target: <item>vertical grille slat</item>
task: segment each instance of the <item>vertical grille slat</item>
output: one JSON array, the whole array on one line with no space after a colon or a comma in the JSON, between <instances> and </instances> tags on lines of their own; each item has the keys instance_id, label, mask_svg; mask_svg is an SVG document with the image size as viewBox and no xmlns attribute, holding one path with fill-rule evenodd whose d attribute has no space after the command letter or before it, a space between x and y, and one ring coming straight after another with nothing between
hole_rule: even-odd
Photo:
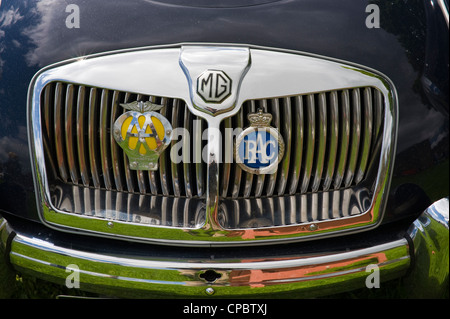
<instances>
[{"instance_id":1,"label":"vertical grille slat","mask_svg":"<svg viewBox=\"0 0 450 319\"><path fill-rule=\"evenodd\" d=\"M363 126L364 128L362 134L363 134L361 151L359 167L356 173L355 183L359 183L363 178L365 174L366 168L369 158L369 154L371 146L372 140L372 129L373 131L372 122L373 118L372 109L372 93L370 88L365 88L364 91L363 106L364 110L363 121Z\"/></svg>"},{"instance_id":2,"label":"vertical grille slat","mask_svg":"<svg viewBox=\"0 0 450 319\"><path fill-rule=\"evenodd\" d=\"M160 185L159 176L157 175L157 171L151 170L149 170L148 173L149 182L150 190L151 194L156 195L160 193ZM157 104L157 100L156 97L152 96L150 96L149 99L150 102Z\"/></svg>"},{"instance_id":3,"label":"vertical grille slat","mask_svg":"<svg viewBox=\"0 0 450 319\"><path fill-rule=\"evenodd\" d=\"M254 180L255 191L254 194L255 197L259 197L262 195L264 188L264 184L266 175L256 175L256 181ZM259 108L261 108L263 112L268 112L267 104L267 100L263 99L265 100L262 100L260 105ZM252 101L251 106L251 112L254 113L258 111L256 105L257 104Z\"/></svg>"},{"instance_id":4,"label":"vertical grille slat","mask_svg":"<svg viewBox=\"0 0 450 319\"><path fill-rule=\"evenodd\" d=\"M74 184L78 183L78 172L75 161L76 158L74 150L75 150L73 120L75 117L74 110L75 112L74 103L74 93L75 89L73 85L69 83L66 90L65 113L65 141L66 147L67 161L71 179Z\"/></svg>"},{"instance_id":5,"label":"vertical grille slat","mask_svg":"<svg viewBox=\"0 0 450 319\"><path fill-rule=\"evenodd\" d=\"M191 151L192 153L191 146L191 142L193 137L189 136L183 136L183 163L184 183L186 195L188 197L193 197L193 185L192 172L192 168L191 161L192 163ZM188 132L192 132L192 115L189 111L187 105L184 105L184 112L183 110L184 118L183 126Z\"/></svg>"},{"instance_id":6,"label":"vertical grille slat","mask_svg":"<svg viewBox=\"0 0 450 319\"><path fill-rule=\"evenodd\" d=\"M349 158L348 167L346 172L345 181L345 187L349 187L353 181L356 169L359 151L360 138L361 130L361 108L360 93L359 89L353 89L351 99L352 111L351 115L352 119L352 127Z\"/></svg>"},{"instance_id":7,"label":"vertical grille slat","mask_svg":"<svg viewBox=\"0 0 450 319\"><path fill-rule=\"evenodd\" d=\"M177 196L181 196L181 177L179 173L178 168L179 164L173 161L170 161L171 170L171 174L173 189L173 193ZM179 117L180 119L180 109L179 100L174 99L173 101L172 99L172 121L171 121L173 129L175 129L180 126ZM172 146L176 144L178 142L176 141L172 141Z\"/></svg>"},{"instance_id":8,"label":"vertical grille slat","mask_svg":"<svg viewBox=\"0 0 450 319\"><path fill-rule=\"evenodd\" d=\"M113 134L110 135L111 157L111 161L113 177L114 177L115 187L118 191L123 191L123 182L121 174L120 148L115 141ZM118 105L119 101L119 92L114 90L111 105L110 129L113 130L115 119L120 115L119 111L120 106Z\"/></svg>"},{"instance_id":9,"label":"vertical grille slat","mask_svg":"<svg viewBox=\"0 0 450 319\"><path fill-rule=\"evenodd\" d=\"M204 125L202 120L198 117L196 117L193 127L193 139L194 137L193 144L193 160L195 167L195 172L196 190L198 196L203 196L207 187L204 183L205 173L203 168L202 159L202 134Z\"/></svg>"},{"instance_id":10,"label":"vertical grille slat","mask_svg":"<svg viewBox=\"0 0 450 319\"><path fill-rule=\"evenodd\" d=\"M232 189L231 198L235 198L239 197L242 180L242 176L243 172L241 168L237 165L234 165L234 180L232 180L233 187ZM235 119L235 123L234 127L237 128L243 128L244 124L243 107L242 107L240 111L236 114ZM230 163L233 159L233 145L229 145L231 149L228 149L228 152L230 152ZM233 144L233 141L231 141L231 144Z\"/></svg>"},{"instance_id":11,"label":"vertical grille slat","mask_svg":"<svg viewBox=\"0 0 450 319\"><path fill-rule=\"evenodd\" d=\"M98 158L97 154L98 150L97 140L98 132L98 119L97 96L97 88L91 88L89 95L89 106L88 133L89 157L89 161L91 170L91 174L93 186L97 188L101 187L99 174L98 163Z\"/></svg>"},{"instance_id":12,"label":"vertical grille slat","mask_svg":"<svg viewBox=\"0 0 450 319\"><path fill-rule=\"evenodd\" d=\"M270 108L266 109L266 111L272 114L272 121L271 125L277 128L279 132L280 133L281 133L280 126L280 107L279 100L277 99L271 99L269 104ZM271 196L274 194L276 183L278 173L278 169L275 173L266 176L268 179L266 188L266 192L267 196Z\"/></svg>"},{"instance_id":13,"label":"vertical grille slat","mask_svg":"<svg viewBox=\"0 0 450 319\"><path fill-rule=\"evenodd\" d=\"M340 188L345 175L349 145L350 141L350 98L348 90L344 90L341 95L341 108L339 124L339 143L336 168L335 174L334 185L335 190Z\"/></svg>"},{"instance_id":14,"label":"vertical grille slat","mask_svg":"<svg viewBox=\"0 0 450 319\"><path fill-rule=\"evenodd\" d=\"M135 183L133 179L132 172L130 169L129 165L129 161L127 155L124 153L122 153L123 161L123 169L125 174L125 178L128 192L134 192L135 190ZM129 102L131 94L127 92L124 97L123 102L124 104ZM124 113L128 110L122 108L122 113Z\"/></svg>"},{"instance_id":15,"label":"vertical grille slat","mask_svg":"<svg viewBox=\"0 0 450 319\"><path fill-rule=\"evenodd\" d=\"M285 146L285 153L281 163L278 185L277 186L277 194L282 196L285 192L289 176L290 162L291 158L292 136L292 123L293 125L292 116L292 107L290 98L283 98L282 108L280 110L282 115L281 120L280 128L280 132L283 138Z\"/></svg>"},{"instance_id":16,"label":"vertical grille slat","mask_svg":"<svg viewBox=\"0 0 450 319\"><path fill-rule=\"evenodd\" d=\"M62 83L57 83L55 88L54 109L54 130L55 146L57 162L61 179L66 183L68 179L67 167L66 167L64 151L64 127L65 129L64 122L64 88Z\"/></svg>"},{"instance_id":17,"label":"vertical grille slat","mask_svg":"<svg viewBox=\"0 0 450 319\"><path fill-rule=\"evenodd\" d=\"M243 196L245 197L249 197L251 193L252 189L253 182L254 176L253 174L247 172L243 172L241 173L244 174L243 182L244 180L244 191ZM251 103L252 105L251 107L254 111L254 101L249 102L246 102L242 107L239 113L240 113L239 119L241 120L237 123L239 123L240 127L245 128L244 124L245 122L244 113L244 109L247 115L250 111L249 108L250 108L249 104Z\"/></svg>"},{"instance_id":18,"label":"vertical grille slat","mask_svg":"<svg viewBox=\"0 0 450 319\"><path fill-rule=\"evenodd\" d=\"M110 163L110 149L109 145L110 141L109 137L110 135L110 131L108 125L108 120L109 118L108 113L110 109L110 106L108 102L109 92L108 90L102 90L101 96L100 115L99 135L101 141L100 145L101 163L103 177L105 185L105 188L109 190L112 189L112 184L110 174L110 169L112 165Z\"/></svg>"},{"instance_id":19,"label":"vertical grille slat","mask_svg":"<svg viewBox=\"0 0 450 319\"><path fill-rule=\"evenodd\" d=\"M135 173L137 178L137 182L139 191L141 194L145 194L147 191L146 180L145 182L146 178L144 175L144 171L140 170L136 170ZM143 100L143 96L142 94L138 94L136 98L137 101L141 101Z\"/></svg>"},{"instance_id":20,"label":"vertical grille slat","mask_svg":"<svg viewBox=\"0 0 450 319\"><path fill-rule=\"evenodd\" d=\"M85 112L86 114L85 106L86 90L84 86L80 86L78 91L77 108L77 147L78 159L80 170L80 175L84 186L89 186L90 182L87 163L86 144L86 139L85 132L87 132L87 128L85 124Z\"/></svg>"},{"instance_id":21,"label":"vertical grille slat","mask_svg":"<svg viewBox=\"0 0 450 319\"><path fill-rule=\"evenodd\" d=\"M50 141L46 147L50 155L49 165L56 168L56 176L64 182L82 186L123 192L192 198L204 196L206 187L205 164L202 157L207 141L202 137L207 125L206 121L192 114L184 101L173 98L152 96L84 86L70 83L54 82L44 88L42 96L43 136ZM223 150L220 168L220 196L222 200L231 199L269 197L324 192L346 188L356 185L364 180L374 155L375 142L383 132L384 101L381 92L374 88L364 87L286 97L246 101L234 116L224 120L221 126ZM138 171L130 169L127 156L113 138L113 127L117 117L128 111L121 107L119 103L129 103L136 100L149 101L163 105L159 113L171 121L173 129L184 128L190 134L183 137L183 145L171 150L180 140L173 140L170 147L160 155L158 171ZM276 128L285 142L284 158L280 161L276 174L258 175L244 171L235 163L230 163L227 153L235 149L230 146L239 133L236 129L244 129L250 125L247 115L260 110L272 114L271 126ZM297 216L310 220L335 218L335 212L322 216L322 209L310 210L311 203L307 203L310 216ZM322 195L314 199L317 205L326 206L337 198ZM176 163L171 160L171 151L182 151L182 162ZM300 203L296 206L303 207L305 203ZM287 216L287 222L294 216Z\"/></svg>"},{"instance_id":22,"label":"vertical grille slat","mask_svg":"<svg viewBox=\"0 0 450 319\"><path fill-rule=\"evenodd\" d=\"M381 92L377 90L374 89L374 101L373 99L374 106L373 104L374 110L374 124L372 140L375 141L381 132L380 131L382 126L383 116L383 97Z\"/></svg>"},{"instance_id":23,"label":"vertical grille slat","mask_svg":"<svg viewBox=\"0 0 450 319\"><path fill-rule=\"evenodd\" d=\"M317 192L320 186L322 178L322 173L324 169L325 155L326 148L327 128L327 120L326 101L326 97L325 93L320 93L318 96L318 124L316 127L317 137L318 141L315 161L315 171L313 177L312 192Z\"/></svg>"},{"instance_id":24,"label":"vertical grille slat","mask_svg":"<svg viewBox=\"0 0 450 319\"><path fill-rule=\"evenodd\" d=\"M50 106L52 105L51 98L52 100L52 90L54 86L50 84L45 87L44 92L44 98L43 103L45 106L43 113L44 113L44 117L43 120L47 139L50 141L53 137L52 132L51 134L52 124L51 126L52 120L52 114L53 114L52 110ZM53 96L54 98L54 93Z\"/></svg>"},{"instance_id":25,"label":"vertical grille slat","mask_svg":"<svg viewBox=\"0 0 450 319\"><path fill-rule=\"evenodd\" d=\"M294 109L291 114L294 122L292 126L295 131L294 141L292 142L296 149L292 153L294 154L293 159L293 170L291 176L291 180L289 188L289 194L294 194L296 193L300 178L302 163L303 150L304 130L304 120L303 101L302 96L298 96L294 98Z\"/></svg>"},{"instance_id":26,"label":"vertical grille slat","mask_svg":"<svg viewBox=\"0 0 450 319\"><path fill-rule=\"evenodd\" d=\"M330 188L333 180L338 147L339 133L339 114L338 95L336 91L332 91L330 94L329 117L329 128L330 128L328 136L329 136L328 159L323 188L327 192Z\"/></svg>"},{"instance_id":27,"label":"vertical grille slat","mask_svg":"<svg viewBox=\"0 0 450 319\"><path fill-rule=\"evenodd\" d=\"M222 173L220 177L220 182L221 196L225 197L227 196L229 187L232 182L230 178L231 170L232 163L226 157L230 153L226 153L230 150L226 149L228 145L224 145L230 140L230 130L228 130L232 128L232 118L226 118L223 122L224 129L221 131L225 133L223 146L222 147L222 156L221 154L222 162Z\"/></svg>"},{"instance_id":28,"label":"vertical grille slat","mask_svg":"<svg viewBox=\"0 0 450 319\"><path fill-rule=\"evenodd\" d=\"M167 195L166 196L170 195L169 187L168 182L168 171L166 165L166 157L171 155L166 154L168 153L167 152L163 152L160 157L159 162L159 168L160 176L162 191L163 195ZM163 107L160 112L163 116L167 118L168 114L168 100L164 97L160 103L164 106Z\"/></svg>"},{"instance_id":29,"label":"vertical grille slat","mask_svg":"<svg viewBox=\"0 0 450 319\"><path fill-rule=\"evenodd\" d=\"M309 185L314 162L315 136L315 103L313 95L307 95L307 99L306 108L307 106L306 115L306 141L306 145L303 145L304 149L306 150L304 162L304 169L303 174L300 191L302 193L306 193L308 189Z\"/></svg>"}]
</instances>

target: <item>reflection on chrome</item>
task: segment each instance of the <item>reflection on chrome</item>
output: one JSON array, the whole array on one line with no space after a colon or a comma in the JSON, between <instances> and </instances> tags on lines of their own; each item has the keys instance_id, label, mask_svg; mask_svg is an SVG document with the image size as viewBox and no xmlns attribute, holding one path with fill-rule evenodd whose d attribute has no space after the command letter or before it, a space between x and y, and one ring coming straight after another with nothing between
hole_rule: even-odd
<instances>
[{"instance_id":1,"label":"reflection on chrome","mask_svg":"<svg viewBox=\"0 0 450 319\"><path fill-rule=\"evenodd\" d=\"M205 205L204 200L197 198L184 198L160 196L152 196L72 186L62 184L52 188L51 197L53 206L60 211L89 217L143 225L186 228L200 228L205 221ZM359 215L367 211L371 204L371 196L367 188L360 188L308 194L275 197L228 200L221 200L218 215L218 222L221 227L228 230L296 225Z\"/></svg>"},{"instance_id":2,"label":"reflection on chrome","mask_svg":"<svg viewBox=\"0 0 450 319\"><path fill-rule=\"evenodd\" d=\"M223 201L220 206L221 210L220 215L226 216L226 222L220 225L225 229L260 228L278 226L297 225L316 221L329 220L362 214L370 208L371 198L369 191L365 188L361 188L356 190L352 189L297 195L263 198L241 199Z\"/></svg>"},{"instance_id":3,"label":"reflection on chrome","mask_svg":"<svg viewBox=\"0 0 450 319\"><path fill-rule=\"evenodd\" d=\"M53 205L60 211L89 217L105 219L113 221L132 223L143 225L188 228L198 228L204 223L205 217L205 210L204 203L201 199L178 198L159 196L146 196L138 194L126 193L96 189L87 188L76 186L69 186L61 184L53 188L51 192L51 197Z\"/></svg>"}]
</instances>

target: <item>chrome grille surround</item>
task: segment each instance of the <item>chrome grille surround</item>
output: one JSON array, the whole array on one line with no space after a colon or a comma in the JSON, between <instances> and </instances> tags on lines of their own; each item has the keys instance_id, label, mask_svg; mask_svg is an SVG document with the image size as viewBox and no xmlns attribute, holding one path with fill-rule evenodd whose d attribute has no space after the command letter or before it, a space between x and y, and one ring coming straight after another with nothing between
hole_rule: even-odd
<instances>
[{"instance_id":1,"label":"chrome grille surround","mask_svg":"<svg viewBox=\"0 0 450 319\"><path fill-rule=\"evenodd\" d=\"M375 227L381 219L384 208L386 190L389 186L396 132L397 101L394 87L387 78L377 72L362 67L296 52L250 47L252 64L242 83L235 109L218 117L203 114L192 106L186 79L178 63L181 46L172 46L115 52L69 61L43 69L33 78L29 95L29 123L36 187L40 196L38 204L42 221L51 227L102 236L124 237L136 240L178 245L241 245L306 239ZM216 162L217 150L208 148L208 163L178 164L169 162L167 149L159 161L165 163L157 172L130 171L121 150L117 149L108 128L120 110L116 101L143 98L165 105L171 121L185 127L190 126L192 118L201 119L201 128L245 126L245 114L258 107L271 110L279 127L292 147L303 141L302 149L290 150L279 166L276 176L254 175L239 171L237 165ZM337 115L342 121L338 126L333 120ZM307 145L315 140L315 150ZM131 72L133 79L122 80ZM323 74L328 74L329 80L324 80ZM90 107L80 107L82 101ZM51 138L45 132L53 132Z\"/></svg>"}]
</instances>

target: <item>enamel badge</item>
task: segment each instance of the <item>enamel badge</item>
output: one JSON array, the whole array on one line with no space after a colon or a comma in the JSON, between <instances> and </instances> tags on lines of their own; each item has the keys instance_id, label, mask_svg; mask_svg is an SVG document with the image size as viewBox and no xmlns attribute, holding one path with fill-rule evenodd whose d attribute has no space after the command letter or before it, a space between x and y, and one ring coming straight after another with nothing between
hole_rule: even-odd
<instances>
[{"instance_id":1,"label":"enamel badge","mask_svg":"<svg viewBox=\"0 0 450 319\"><path fill-rule=\"evenodd\" d=\"M158 166L158 160L161 153L166 149L170 142L172 137L172 126L166 118L156 111L160 110L163 106L148 102L136 101L134 102L120 105L129 111L118 117L114 124L114 131L113 135L116 141L126 154L129 160L130 169L137 170L157 170Z\"/></svg>"},{"instance_id":2,"label":"enamel badge","mask_svg":"<svg viewBox=\"0 0 450 319\"><path fill-rule=\"evenodd\" d=\"M278 165L284 154L284 142L281 135L276 128L269 126L273 116L268 113L263 113L262 110L258 110L258 113L252 113L247 116L251 125L239 134L236 140L235 153L236 160L239 166L246 171L255 174L272 174L276 172Z\"/></svg>"}]
</instances>

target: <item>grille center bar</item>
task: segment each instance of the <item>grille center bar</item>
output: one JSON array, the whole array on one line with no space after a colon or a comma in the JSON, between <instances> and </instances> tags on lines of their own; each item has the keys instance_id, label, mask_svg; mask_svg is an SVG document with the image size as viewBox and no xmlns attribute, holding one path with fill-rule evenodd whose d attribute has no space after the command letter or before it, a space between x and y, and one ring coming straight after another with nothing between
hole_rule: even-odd
<instances>
[{"instance_id":1,"label":"grille center bar","mask_svg":"<svg viewBox=\"0 0 450 319\"><path fill-rule=\"evenodd\" d=\"M187 105L191 112L205 119L208 123L207 175L206 202L206 210L205 223L202 228L207 231L211 230L216 231L222 230L218 220L219 196L219 165L219 161L222 157L220 144L220 127L221 121L237 112L241 105L237 104L241 83L251 65L251 56L249 48L241 47L190 46L189 46L182 46L180 52L180 66L184 71L190 90L190 99L186 100Z\"/></svg>"}]
</instances>

